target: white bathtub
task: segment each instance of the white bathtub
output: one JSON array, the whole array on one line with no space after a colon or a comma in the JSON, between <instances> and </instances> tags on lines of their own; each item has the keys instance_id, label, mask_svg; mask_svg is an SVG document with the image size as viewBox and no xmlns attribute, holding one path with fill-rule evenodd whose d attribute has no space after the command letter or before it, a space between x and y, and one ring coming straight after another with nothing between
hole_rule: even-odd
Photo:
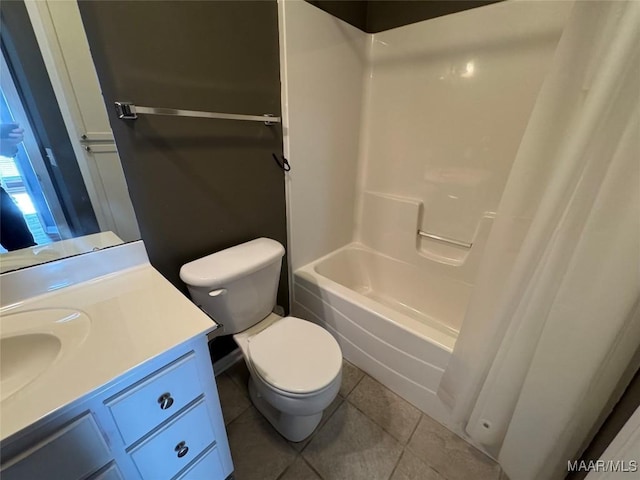
<instances>
[{"instance_id":1,"label":"white bathtub","mask_svg":"<svg viewBox=\"0 0 640 480\"><path fill-rule=\"evenodd\" d=\"M471 285L450 277L422 271L411 264L399 261L357 243L352 243L294 272L293 315L313 321L328 329L338 341L346 358L429 415L446 424L447 414L435 393L455 342L472 289Z\"/></svg>"}]
</instances>

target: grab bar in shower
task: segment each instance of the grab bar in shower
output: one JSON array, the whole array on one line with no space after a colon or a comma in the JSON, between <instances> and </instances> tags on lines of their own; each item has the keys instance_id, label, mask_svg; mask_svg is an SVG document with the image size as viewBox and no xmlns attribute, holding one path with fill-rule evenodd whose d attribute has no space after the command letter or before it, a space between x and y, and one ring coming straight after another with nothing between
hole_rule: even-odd
<instances>
[{"instance_id":1,"label":"grab bar in shower","mask_svg":"<svg viewBox=\"0 0 640 480\"><path fill-rule=\"evenodd\" d=\"M469 249L471 248L473 244L437 235L418 230L417 233L420 236L427 238L432 239L443 242Z\"/></svg>"},{"instance_id":2,"label":"grab bar in shower","mask_svg":"<svg viewBox=\"0 0 640 480\"><path fill-rule=\"evenodd\" d=\"M256 115L232 114L225 113L207 112L177 109L156 107L150 107L138 106L128 102L114 102L119 119L126 120L134 120L138 118L138 114L165 115L171 116L190 117L230 120L251 121L256 121L263 122L265 125L270 126L281 122L281 117L277 117L270 114Z\"/></svg>"}]
</instances>

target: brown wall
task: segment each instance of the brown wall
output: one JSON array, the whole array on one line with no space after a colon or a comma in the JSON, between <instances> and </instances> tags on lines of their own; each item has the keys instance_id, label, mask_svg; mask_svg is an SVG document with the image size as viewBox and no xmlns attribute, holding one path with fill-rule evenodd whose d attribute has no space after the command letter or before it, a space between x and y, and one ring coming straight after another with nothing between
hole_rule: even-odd
<instances>
[{"instance_id":1,"label":"brown wall","mask_svg":"<svg viewBox=\"0 0 640 480\"><path fill-rule=\"evenodd\" d=\"M411 1L397 0L378 0L369 2L367 13L367 32L374 33L429 19L495 3L500 0L479 1L475 0L415 0Z\"/></svg>"},{"instance_id":2,"label":"brown wall","mask_svg":"<svg viewBox=\"0 0 640 480\"><path fill-rule=\"evenodd\" d=\"M473 8L484 6L502 0L365 0L307 0L308 2L354 26L368 33L375 33L390 29Z\"/></svg>"},{"instance_id":3,"label":"brown wall","mask_svg":"<svg viewBox=\"0 0 640 480\"><path fill-rule=\"evenodd\" d=\"M276 239L286 247L286 227L284 173L272 159L272 153L282 155L282 131L280 125L267 127L263 123L142 115L136 121L117 120L113 106L114 101L131 101L137 105L232 113L280 115L280 92L277 6L275 0L265 1L133 1L80 2L80 9L139 225L152 264L177 287L187 293L179 277L179 269L184 263L216 251L262 236ZM288 309L287 265L284 261L277 302Z\"/></svg>"},{"instance_id":4,"label":"brown wall","mask_svg":"<svg viewBox=\"0 0 640 480\"><path fill-rule=\"evenodd\" d=\"M305 0L309 3L334 16L358 28L363 31L367 31L367 9L369 2L368 0Z\"/></svg>"},{"instance_id":5,"label":"brown wall","mask_svg":"<svg viewBox=\"0 0 640 480\"><path fill-rule=\"evenodd\" d=\"M582 455L579 461L583 461L587 463L599 459L611 442L640 405L640 370L638 370L626 388L623 394L594 437L591 442ZM583 471L567 473L566 480L583 480L589 472ZM637 459L627 459L630 460L639 460Z\"/></svg>"}]
</instances>

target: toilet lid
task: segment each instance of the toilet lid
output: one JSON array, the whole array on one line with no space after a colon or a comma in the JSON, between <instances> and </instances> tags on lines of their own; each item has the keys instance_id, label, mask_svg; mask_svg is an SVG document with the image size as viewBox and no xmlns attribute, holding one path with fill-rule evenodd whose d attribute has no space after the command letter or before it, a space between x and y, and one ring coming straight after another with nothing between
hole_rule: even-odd
<instances>
[{"instance_id":1,"label":"toilet lid","mask_svg":"<svg viewBox=\"0 0 640 480\"><path fill-rule=\"evenodd\" d=\"M248 340L249 357L257 373L268 383L281 390L293 393L307 393L319 390L330 384L340 372L342 361L341 351L335 339L324 329L310 322L293 317L285 317Z\"/></svg>"}]
</instances>

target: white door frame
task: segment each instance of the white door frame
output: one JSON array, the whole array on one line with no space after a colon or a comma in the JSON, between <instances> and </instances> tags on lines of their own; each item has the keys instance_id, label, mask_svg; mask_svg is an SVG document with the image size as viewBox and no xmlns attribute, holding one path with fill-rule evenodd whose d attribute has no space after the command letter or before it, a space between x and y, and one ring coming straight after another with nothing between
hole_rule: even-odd
<instances>
[{"instance_id":1,"label":"white door frame","mask_svg":"<svg viewBox=\"0 0 640 480\"><path fill-rule=\"evenodd\" d=\"M76 1L26 0L25 3L50 79L93 208L101 231L112 231L125 241L139 240L140 234L116 146L112 134L101 91L78 6Z\"/></svg>"}]
</instances>

